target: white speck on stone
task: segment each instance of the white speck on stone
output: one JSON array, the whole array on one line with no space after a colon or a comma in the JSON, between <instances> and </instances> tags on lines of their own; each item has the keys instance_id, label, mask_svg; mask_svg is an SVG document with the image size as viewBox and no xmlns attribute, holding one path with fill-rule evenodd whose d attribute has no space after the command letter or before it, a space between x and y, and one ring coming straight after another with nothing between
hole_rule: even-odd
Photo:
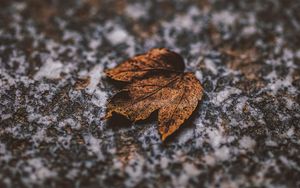
<instances>
[{"instance_id":1,"label":"white speck on stone","mask_svg":"<svg viewBox=\"0 0 300 188\"><path fill-rule=\"evenodd\" d=\"M231 95L236 94L240 94L241 92L241 90L236 88L231 87L227 87L222 91L221 91L218 93L217 94L212 100L213 103L217 105L219 105L224 101L230 97Z\"/></svg>"},{"instance_id":2,"label":"white speck on stone","mask_svg":"<svg viewBox=\"0 0 300 188\"><path fill-rule=\"evenodd\" d=\"M78 41L82 40L82 37L78 32L66 30L65 32L64 30L63 36L63 40L70 40L70 39L76 42L80 42Z\"/></svg>"},{"instance_id":3,"label":"white speck on stone","mask_svg":"<svg viewBox=\"0 0 300 188\"><path fill-rule=\"evenodd\" d=\"M275 147L279 145L274 141L269 139L265 141L266 146Z\"/></svg>"},{"instance_id":4,"label":"white speck on stone","mask_svg":"<svg viewBox=\"0 0 300 188\"><path fill-rule=\"evenodd\" d=\"M168 166L168 159L166 157L162 157L160 161L160 166L162 169L166 169Z\"/></svg>"},{"instance_id":5,"label":"white speck on stone","mask_svg":"<svg viewBox=\"0 0 300 188\"><path fill-rule=\"evenodd\" d=\"M296 54L295 55L299 60L300 58L300 50L297 50Z\"/></svg>"},{"instance_id":6,"label":"white speck on stone","mask_svg":"<svg viewBox=\"0 0 300 188\"><path fill-rule=\"evenodd\" d=\"M176 176L172 176L172 181L173 187L179 188L183 188L187 187L188 182L189 180L189 176L186 175L188 174L182 173L178 176L180 177Z\"/></svg>"},{"instance_id":7,"label":"white speck on stone","mask_svg":"<svg viewBox=\"0 0 300 188\"><path fill-rule=\"evenodd\" d=\"M194 133L193 135L194 131L191 129L186 129L188 130L183 130L181 134L180 135L178 143L181 144L183 144L187 142L192 138L194 137Z\"/></svg>"},{"instance_id":8,"label":"white speck on stone","mask_svg":"<svg viewBox=\"0 0 300 188\"><path fill-rule=\"evenodd\" d=\"M57 140L58 140L58 143L61 143L59 144L65 148L69 149L70 147L70 145L72 137L71 135L66 135L62 136L59 136Z\"/></svg>"},{"instance_id":9,"label":"white speck on stone","mask_svg":"<svg viewBox=\"0 0 300 188\"><path fill-rule=\"evenodd\" d=\"M96 60L95 51L87 51L89 52L84 52L85 57L86 55L86 60L90 61L91 62L95 62Z\"/></svg>"},{"instance_id":10,"label":"white speck on stone","mask_svg":"<svg viewBox=\"0 0 300 188\"><path fill-rule=\"evenodd\" d=\"M216 164L216 160L215 157L211 156L213 155L207 154L202 158L205 163L206 164L210 166L214 166Z\"/></svg>"},{"instance_id":11,"label":"white speck on stone","mask_svg":"<svg viewBox=\"0 0 300 188\"><path fill-rule=\"evenodd\" d=\"M187 29L189 29L193 27L193 23L194 23L191 16L189 15L183 15L176 17L176 19L174 21L176 24L177 22L176 27L180 27L182 30L182 28Z\"/></svg>"},{"instance_id":12,"label":"white speck on stone","mask_svg":"<svg viewBox=\"0 0 300 188\"><path fill-rule=\"evenodd\" d=\"M92 39L89 43L89 47L92 49L96 49L97 48L101 45L102 41L101 39Z\"/></svg>"},{"instance_id":13,"label":"white speck on stone","mask_svg":"<svg viewBox=\"0 0 300 188\"><path fill-rule=\"evenodd\" d=\"M71 169L66 175L67 178L72 180L76 177L78 176L79 172L79 170L74 168L75 169Z\"/></svg>"},{"instance_id":14,"label":"white speck on stone","mask_svg":"<svg viewBox=\"0 0 300 188\"><path fill-rule=\"evenodd\" d=\"M90 78L90 82L88 86L86 88L86 92L89 94L93 95L91 101L93 104L99 107L104 106L105 103L107 99L107 93L101 90L98 85L100 81L100 80L104 74L103 71L103 66L101 63L97 65L93 67L93 68L90 72L86 73L83 73L83 75L91 77Z\"/></svg>"},{"instance_id":15,"label":"white speck on stone","mask_svg":"<svg viewBox=\"0 0 300 188\"><path fill-rule=\"evenodd\" d=\"M215 150L215 155L217 159L221 161L225 161L230 159L230 151L228 147L227 146L223 146L220 148Z\"/></svg>"},{"instance_id":16,"label":"white speck on stone","mask_svg":"<svg viewBox=\"0 0 300 188\"><path fill-rule=\"evenodd\" d=\"M283 58L286 62L287 61L293 58L294 56L294 55L293 51L287 48L286 47L283 51Z\"/></svg>"},{"instance_id":17,"label":"white speck on stone","mask_svg":"<svg viewBox=\"0 0 300 188\"><path fill-rule=\"evenodd\" d=\"M293 168L298 170L299 172L300 168L295 161L289 159L284 156L280 156L279 159L281 162L289 168Z\"/></svg>"},{"instance_id":18,"label":"white speck on stone","mask_svg":"<svg viewBox=\"0 0 300 188\"><path fill-rule=\"evenodd\" d=\"M87 93L91 94L96 90L98 89L98 85L103 74L104 74L103 71L103 65L99 64L99 65L94 66L92 70L88 73L88 75L90 78L90 82L86 89Z\"/></svg>"},{"instance_id":19,"label":"white speck on stone","mask_svg":"<svg viewBox=\"0 0 300 188\"><path fill-rule=\"evenodd\" d=\"M287 136L290 137L294 135L294 127L291 127L286 133Z\"/></svg>"},{"instance_id":20,"label":"white speck on stone","mask_svg":"<svg viewBox=\"0 0 300 188\"><path fill-rule=\"evenodd\" d=\"M134 3L136 4L128 4L125 10L126 14L127 15L132 18L134 19L138 19L146 16L147 12L147 10L145 10L145 6L143 6L143 5L139 3Z\"/></svg>"},{"instance_id":21,"label":"white speck on stone","mask_svg":"<svg viewBox=\"0 0 300 188\"><path fill-rule=\"evenodd\" d=\"M195 74L196 78L201 81L203 79L203 75L202 75L201 71L199 71L197 70Z\"/></svg>"},{"instance_id":22,"label":"white speck on stone","mask_svg":"<svg viewBox=\"0 0 300 188\"><path fill-rule=\"evenodd\" d=\"M271 83L267 85L267 89L268 87L275 95L278 91L278 90L282 88L291 86L292 79L291 76L288 75L285 79L279 79L274 82Z\"/></svg>"},{"instance_id":23,"label":"white speck on stone","mask_svg":"<svg viewBox=\"0 0 300 188\"><path fill-rule=\"evenodd\" d=\"M0 143L0 154L5 154L6 152L6 145L2 143Z\"/></svg>"},{"instance_id":24,"label":"white speck on stone","mask_svg":"<svg viewBox=\"0 0 300 188\"><path fill-rule=\"evenodd\" d=\"M211 147L217 148L223 143L226 141L224 136L223 135L224 131L222 127L218 128L220 129L215 129L215 128L207 130L208 137L209 139L209 143L213 146Z\"/></svg>"},{"instance_id":25,"label":"white speck on stone","mask_svg":"<svg viewBox=\"0 0 300 188\"><path fill-rule=\"evenodd\" d=\"M114 30L107 34L107 37L110 42L114 45L115 45L125 42L128 36L128 34L124 29L120 28L115 28Z\"/></svg>"},{"instance_id":26,"label":"white speck on stone","mask_svg":"<svg viewBox=\"0 0 300 188\"><path fill-rule=\"evenodd\" d=\"M12 117L12 114L1 114L1 116L0 116L2 121Z\"/></svg>"},{"instance_id":27,"label":"white speck on stone","mask_svg":"<svg viewBox=\"0 0 300 188\"><path fill-rule=\"evenodd\" d=\"M140 182L141 182L144 176L143 169L144 163L145 165L145 160L140 156L136 156L138 157L133 160L129 161L129 165L127 166L126 166L125 170L126 174L130 177L125 181L125 185L129 187L134 187Z\"/></svg>"},{"instance_id":28,"label":"white speck on stone","mask_svg":"<svg viewBox=\"0 0 300 188\"><path fill-rule=\"evenodd\" d=\"M103 107L104 106L106 102L108 97L106 92L104 92L100 90L96 90L94 93L93 98L92 96L91 102L95 105L99 107Z\"/></svg>"},{"instance_id":29,"label":"white speck on stone","mask_svg":"<svg viewBox=\"0 0 300 188\"><path fill-rule=\"evenodd\" d=\"M286 107L290 110L294 109L293 108L293 107L297 107L299 105L295 103L293 103L295 102L291 99L287 97L285 98L286 102Z\"/></svg>"},{"instance_id":30,"label":"white speck on stone","mask_svg":"<svg viewBox=\"0 0 300 188\"><path fill-rule=\"evenodd\" d=\"M34 78L35 80L39 80L43 78L53 79L57 79L60 78L60 75L63 69L63 64L59 61L54 61L53 59L49 58L48 58L46 62L39 70L35 75Z\"/></svg>"},{"instance_id":31,"label":"white speck on stone","mask_svg":"<svg viewBox=\"0 0 300 188\"><path fill-rule=\"evenodd\" d=\"M229 25L227 26L233 25L236 20L237 16L237 15L231 12L227 11L223 11L213 14L212 18L212 22L216 25L220 24Z\"/></svg>"},{"instance_id":32,"label":"white speck on stone","mask_svg":"<svg viewBox=\"0 0 300 188\"><path fill-rule=\"evenodd\" d=\"M274 71L272 71L266 76L264 77L267 79L273 80L277 78L277 74L276 71L272 70Z\"/></svg>"},{"instance_id":33,"label":"white speck on stone","mask_svg":"<svg viewBox=\"0 0 300 188\"><path fill-rule=\"evenodd\" d=\"M90 153L91 154L93 154L97 156L99 160L103 160L104 158L104 156L101 150L101 139L99 139L97 138L92 135L87 135L89 136L84 136L84 141L85 139L86 146Z\"/></svg>"},{"instance_id":34,"label":"white speck on stone","mask_svg":"<svg viewBox=\"0 0 300 188\"><path fill-rule=\"evenodd\" d=\"M237 102L236 108L237 112L241 113L242 112L244 107L246 103L248 98L246 97L242 97L238 99L238 104Z\"/></svg>"},{"instance_id":35,"label":"white speck on stone","mask_svg":"<svg viewBox=\"0 0 300 188\"><path fill-rule=\"evenodd\" d=\"M252 35L256 33L256 27L251 25L246 27L242 30L242 34L248 36Z\"/></svg>"},{"instance_id":36,"label":"white speck on stone","mask_svg":"<svg viewBox=\"0 0 300 188\"><path fill-rule=\"evenodd\" d=\"M213 74L217 74L218 72L217 68L213 61L210 59L206 58L204 61L206 68L210 70Z\"/></svg>"},{"instance_id":37,"label":"white speck on stone","mask_svg":"<svg viewBox=\"0 0 300 188\"><path fill-rule=\"evenodd\" d=\"M66 127L64 126L69 125L72 129L77 130L79 130L81 126L80 123L76 122L75 120L71 118L68 118L64 120L59 122L58 126L61 127Z\"/></svg>"},{"instance_id":38,"label":"white speck on stone","mask_svg":"<svg viewBox=\"0 0 300 188\"><path fill-rule=\"evenodd\" d=\"M53 114L53 115L37 116L38 117L37 122L38 123L42 125L48 126L49 125L52 123L53 123L57 121L57 115Z\"/></svg>"},{"instance_id":39,"label":"white speck on stone","mask_svg":"<svg viewBox=\"0 0 300 188\"><path fill-rule=\"evenodd\" d=\"M113 168L115 169L119 169L123 167L124 166L124 162L123 164L120 160L116 159L113 159Z\"/></svg>"},{"instance_id":40,"label":"white speck on stone","mask_svg":"<svg viewBox=\"0 0 300 188\"><path fill-rule=\"evenodd\" d=\"M58 174L56 172L52 171L45 166L44 163L41 158L32 158L34 159L30 159L27 161L28 163L32 168L31 172L29 177L31 182L39 182L41 183L48 178L54 177Z\"/></svg>"},{"instance_id":41,"label":"white speck on stone","mask_svg":"<svg viewBox=\"0 0 300 188\"><path fill-rule=\"evenodd\" d=\"M16 83L15 79L6 72L5 73L4 69L0 68L0 74L2 78L0 78L0 85L1 89L10 88L8 87L16 84Z\"/></svg>"},{"instance_id":42,"label":"white speck on stone","mask_svg":"<svg viewBox=\"0 0 300 188\"><path fill-rule=\"evenodd\" d=\"M194 7L190 8L186 14L180 14L176 15L172 21L168 22L163 22L163 25L168 34L169 33L171 29L175 29L179 31L186 29L190 31L191 32L199 32L202 26L203 25L199 23L195 24L193 17L199 14L199 10L197 8ZM174 40L171 41L174 42ZM171 37L170 35L169 37Z\"/></svg>"},{"instance_id":43,"label":"white speck on stone","mask_svg":"<svg viewBox=\"0 0 300 188\"><path fill-rule=\"evenodd\" d=\"M19 11L23 11L27 6L28 5L24 2L16 2L13 4L15 8Z\"/></svg>"},{"instance_id":44,"label":"white speck on stone","mask_svg":"<svg viewBox=\"0 0 300 188\"><path fill-rule=\"evenodd\" d=\"M195 176L199 175L201 171L194 166L196 165L189 163L184 163L183 166L183 168L187 174L187 175L191 176Z\"/></svg>"},{"instance_id":45,"label":"white speck on stone","mask_svg":"<svg viewBox=\"0 0 300 188\"><path fill-rule=\"evenodd\" d=\"M239 140L239 142L240 148L252 150L255 146L256 145L256 141L251 138L252 137L247 136L243 136L241 140Z\"/></svg>"}]
</instances>

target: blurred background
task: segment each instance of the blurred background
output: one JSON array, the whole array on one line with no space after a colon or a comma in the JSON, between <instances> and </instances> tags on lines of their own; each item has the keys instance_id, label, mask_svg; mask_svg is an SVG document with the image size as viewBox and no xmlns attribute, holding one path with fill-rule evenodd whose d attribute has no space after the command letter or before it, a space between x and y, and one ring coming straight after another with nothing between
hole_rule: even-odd
<instances>
[{"instance_id":1,"label":"blurred background","mask_svg":"<svg viewBox=\"0 0 300 188\"><path fill-rule=\"evenodd\" d=\"M0 0L0 187L185 187L300 187L300 11L300 0L229 1L215 0L180 0L176 1L160 0L147 1L101 0ZM104 75L104 70L115 66L130 57L157 47L165 47L180 53L185 60L186 70L194 72L204 87L205 94L192 118L165 143L161 142L156 120L151 120L131 125L123 119L110 124L100 119L105 112L106 101L116 90Z\"/></svg>"}]
</instances>

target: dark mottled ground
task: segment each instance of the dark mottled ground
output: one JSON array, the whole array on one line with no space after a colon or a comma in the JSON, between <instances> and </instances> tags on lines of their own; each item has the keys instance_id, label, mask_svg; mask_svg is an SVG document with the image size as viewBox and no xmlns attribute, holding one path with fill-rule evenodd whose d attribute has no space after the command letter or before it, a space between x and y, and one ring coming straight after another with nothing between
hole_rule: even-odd
<instances>
[{"instance_id":1,"label":"dark mottled ground","mask_svg":"<svg viewBox=\"0 0 300 188\"><path fill-rule=\"evenodd\" d=\"M222 187L300 187L300 5L300 0L230 1L189 0L185 1L132 1L84 0L80 1L38 0L17 1L0 0L0 183L0 187ZM206 94L190 121L163 145L160 140L155 121L151 120L131 125L123 120L108 123L100 120L105 111L106 100L115 90L103 73L104 68L112 67L129 57L156 47L166 47L178 52L185 58L187 70L193 71L202 83Z\"/></svg>"}]
</instances>

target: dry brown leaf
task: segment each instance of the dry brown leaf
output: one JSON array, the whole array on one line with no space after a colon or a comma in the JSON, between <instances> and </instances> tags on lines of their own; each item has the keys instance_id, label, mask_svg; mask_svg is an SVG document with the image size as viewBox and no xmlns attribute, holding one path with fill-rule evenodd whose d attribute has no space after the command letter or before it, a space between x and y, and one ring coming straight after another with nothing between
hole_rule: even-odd
<instances>
[{"instance_id":1,"label":"dry brown leaf","mask_svg":"<svg viewBox=\"0 0 300 188\"><path fill-rule=\"evenodd\" d=\"M180 55L176 53L163 48L164 49L154 49L145 54L136 56L133 58L126 61L115 68L106 71L108 77L120 81L130 82L123 90L115 95L110 101L107 106L107 111L106 118L112 117L113 113L121 114L130 120L134 122L148 118L154 111L158 110L159 131L163 140L176 131L191 115L197 106L199 100L201 100L203 92L202 86L193 73L190 72L184 73L184 62Z\"/></svg>"},{"instance_id":2,"label":"dry brown leaf","mask_svg":"<svg viewBox=\"0 0 300 188\"><path fill-rule=\"evenodd\" d=\"M184 72L184 62L182 58L178 53L172 52L167 49L163 48L156 48L151 50L145 54L138 55L122 63L115 68L107 70L105 72L107 76L115 80L127 82L131 81L135 78L140 78L148 74L154 74L157 72L165 71L166 72Z\"/></svg>"}]
</instances>

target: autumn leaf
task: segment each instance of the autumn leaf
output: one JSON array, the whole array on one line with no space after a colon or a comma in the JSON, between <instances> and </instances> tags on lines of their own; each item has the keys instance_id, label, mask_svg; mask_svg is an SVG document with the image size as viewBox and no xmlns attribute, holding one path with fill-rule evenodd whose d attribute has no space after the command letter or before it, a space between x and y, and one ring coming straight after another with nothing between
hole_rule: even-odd
<instances>
[{"instance_id":1,"label":"autumn leaf","mask_svg":"<svg viewBox=\"0 0 300 188\"><path fill-rule=\"evenodd\" d=\"M184 71L184 61L180 55L167 49L163 48L160 49L156 48L151 50L145 54L138 55L122 63L115 68L107 70L105 72L107 76L115 80L127 82L131 81L135 78L141 78L147 74L154 74L157 72L165 71L166 72L175 72L175 73Z\"/></svg>"},{"instance_id":2,"label":"autumn leaf","mask_svg":"<svg viewBox=\"0 0 300 188\"><path fill-rule=\"evenodd\" d=\"M124 116L128 119L134 122L148 118L154 111L158 110L158 117L159 131L163 140L176 131L191 115L197 106L199 101L202 98L203 90L200 83L192 72L184 72L184 62L180 55L167 49L163 48L161 49L151 49L148 53L136 56L124 62L115 68L106 71L107 76L115 80L128 82L124 89L111 98L111 99L107 106L107 112L105 118L111 118L114 113L120 114Z\"/></svg>"}]
</instances>

